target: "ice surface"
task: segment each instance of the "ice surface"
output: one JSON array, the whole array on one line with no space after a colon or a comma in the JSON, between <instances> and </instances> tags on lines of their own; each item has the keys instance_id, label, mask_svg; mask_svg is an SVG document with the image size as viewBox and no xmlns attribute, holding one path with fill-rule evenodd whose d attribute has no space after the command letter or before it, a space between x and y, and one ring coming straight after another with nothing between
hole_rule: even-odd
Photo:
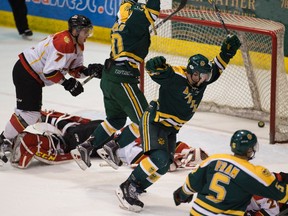
<instances>
[{"instance_id":1,"label":"ice surface","mask_svg":"<svg viewBox=\"0 0 288 216\"><path fill-rule=\"evenodd\" d=\"M99 159L92 159L92 167L83 172L74 162L58 165L44 165L36 160L27 170L20 170L12 167L9 163L0 168L0 215L17 216L21 215L34 216L77 216L105 216L128 216L137 214L123 210L118 207L118 200L114 194L115 188L129 176L131 169L123 166L116 171L109 167L100 167L98 162L104 162ZM186 142L194 147L201 147L210 154L217 153L230 153L229 144L231 134L238 129L250 129L259 137L260 149L252 163L264 165L272 171L283 171L288 172L287 161L288 146L283 144L270 145L268 138L268 124L263 128L258 128L257 121L248 120L211 113L196 113L193 119L181 129L177 139ZM0 60L1 64L0 97L1 102L0 115L0 131L3 130L12 113L15 106L15 94L12 79L12 69L21 51L32 46L46 36L36 32L33 41L22 40L15 29L0 27ZM62 112L82 114L94 118L105 118L101 91L99 85L99 80L94 79L85 85L85 92L77 97L73 97L59 85L43 88L43 109L54 109ZM148 189L140 198L145 204L144 210L140 214L144 216L154 216L158 215L173 216L189 215L190 204L185 204L175 207L172 197L173 191L182 185L190 170L182 170L172 173L168 173ZM109 55L109 45L90 42L85 44L85 64L103 62Z\"/></svg>"}]
</instances>

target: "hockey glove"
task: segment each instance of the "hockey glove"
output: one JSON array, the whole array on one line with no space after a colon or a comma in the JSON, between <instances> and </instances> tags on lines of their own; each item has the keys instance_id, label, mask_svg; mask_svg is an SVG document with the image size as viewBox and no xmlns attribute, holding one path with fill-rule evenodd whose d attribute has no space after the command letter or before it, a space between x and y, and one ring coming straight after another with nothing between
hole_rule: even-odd
<instances>
[{"instance_id":1,"label":"hockey glove","mask_svg":"<svg viewBox=\"0 0 288 216\"><path fill-rule=\"evenodd\" d=\"M100 79L102 76L102 71L104 66L101 64L90 64L89 63L88 68L84 69L82 73L86 76L93 76Z\"/></svg>"},{"instance_id":2,"label":"hockey glove","mask_svg":"<svg viewBox=\"0 0 288 216\"><path fill-rule=\"evenodd\" d=\"M239 48L240 48L241 44L241 43L239 39L236 35L228 35L227 37L222 44L221 48L221 52L220 55L223 60L227 63L236 53Z\"/></svg>"},{"instance_id":3,"label":"hockey glove","mask_svg":"<svg viewBox=\"0 0 288 216\"><path fill-rule=\"evenodd\" d=\"M65 80L62 84L63 87L64 85L65 90L69 91L73 96L77 96L84 91L83 87L81 83L72 77L67 80Z\"/></svg>"},{"instance_id":4,"label":"hockey glove","mask_svg":"<svg viewBox=\"0 0 288 216\"><path fill-rule=\"evenodd\" d=\"M158 57L151 58L151 59L147 61L146 65L146 69L149 71L156 71L160 69L160 70L167 67L166 61L165 57L161 56L156 56Z\"/></svg>"},{"instance_id":5,"label":"hockey glove","mask_svg":"<svg viewBox=\"0 0 288 216\"><path fill-rule=\"evenodd\" d=\"M185 194L182 189L182 186L180 187L175 191L174 190L173 197L174 201L176 206L180 205L182 203L190 203L192 201L193 195L194 194L189 195Z\"/></svg>"}]
</instances>

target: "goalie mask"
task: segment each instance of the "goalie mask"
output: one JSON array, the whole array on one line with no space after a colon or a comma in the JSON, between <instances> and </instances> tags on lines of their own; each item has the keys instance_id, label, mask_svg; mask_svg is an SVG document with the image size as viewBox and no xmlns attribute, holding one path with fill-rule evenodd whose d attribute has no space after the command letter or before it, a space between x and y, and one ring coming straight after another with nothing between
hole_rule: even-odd
<instances>
[{"instance_id":1,"label":"goalie mask","mask_svg":"<svg viewBox=\"0 0 288 216\"><path fill-rule=\"evenodd\" d=\"M187 73L191 75L192 77L199 74L200 79L198 82L194 80L191 82L189 83L193 86L199 86L202 82L207 81L209 81L212 75L212 65L210 61L204 56L200 54L196 54L196 55L191 56L188 61L187 69Z\"/></svg>"},{"instance_id":2,"label":"goalie mask","mask_svg":"<svg viewBox=\"0 0 288 216\"><path fill-rule=\"evenodd\" d=\"M254 158L255 154L258 150L258 143L256 135L250 131L246 130L239 130L235 132L231 138L230 144L231 150L235 155L245 156L250 160Z\"/></svg>"}]
</instances>

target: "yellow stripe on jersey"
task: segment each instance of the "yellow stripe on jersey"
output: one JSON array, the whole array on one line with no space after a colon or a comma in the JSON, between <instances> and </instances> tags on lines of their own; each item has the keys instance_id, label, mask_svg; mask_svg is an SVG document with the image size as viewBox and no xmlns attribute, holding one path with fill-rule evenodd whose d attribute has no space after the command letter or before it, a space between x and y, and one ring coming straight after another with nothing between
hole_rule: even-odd
<instances>
[{"instance_id":1,"label":"yellow stripe on jersey","mask_svg":"<svg viewBox=\"0 0 288 216\"><path fill-rule=\"evenodd\" d=\"M40 55L40 57L39 58L34 60L35 61L33 61L28 64L32 65L40 61L45 53L47 51L43 51Z\"/></svg>"},{"instance_id":2,"label":"yellow stripe on jersey","mask_svg":"<svg viewBox=\"0 0 288 216\"><path fill-rule=\"evenodd\" d=\"M179 75L184 78L187 79L187 77L185 71L185 67L183 66L172 66L173 70L175 73L175 74Z\"/></svg>"},{"instance_id":3,"label":"yellow stripe on jersey","mask_svg":"<svg viewBox=\"0 0 288 216\"><path fill-rule=\"evenodd\" d=\"M275 176L270 173L267 169L261 166L256 166L247 161L228 154L216 154L211 156L204 161L200 164L200 167L204 167L206 166L213 161L218 161L216 160L222 161L226 161L240 168L242 171L251 176L264 185L267 186L271 185L274 180L275 180ZM226 165L224 164L221 165L221 170L225 171L227 167L222 167ZM235 173L230 173L234 175L230 175L231 177L235 176Z\"/></svg>"},{"instance_id":4,"label":"yellow stripe on jersey","mask_svg":"<svg viewBox=\"0 0 288 216\"><path fill-rule=\"evenodd\" d=\"M112 125L111 126L107 120L104 120L101 124L102 127L109 136L110 136L118 130L116 129L115 129Z\"/></svg>"},{"instance_id":5,"label":"yellow stripe on jersey","mask_svg":"<svg viewBox=\"0 0 288 216\"><path fill-rule=\"evenodd\" d=\"M149 128L148 129L149 123L148 124L150 113L147 111L145 111L142 118L142 126L143 138L142 136L143 143L142 143L144 151L146 151L150 149L150 138L149 140L150 135Z\"/></svg>"},{"instance_id":6,"label":"yellow stripe on jersey","mask_svg":"<svg viewBox=\"0 0 288 216\"><path fill-rule=\"evenodd\" d=\"M189 174L186 178L185 183L182 187L183 192L188 195L190 195L196 193L195 189L194 191L190 184L189 178Z\"/></svg>"},{"instance_id":7,"label":"yellow stripe on jersey","mask_svg":"<svg viewBox=\"0 0 288 216\"><path fill-rule=\"evenodd\" d=\"M286 196L282 199L277 202L284 203L286 203L288 200L288 192L287 194L288 189L288 185L286 183Z\"/></svg>"},{"instance_id":8,"label":"yellow stripe on jersey","mask_svg":"<svg viewBox=\"0 0 288 216\"><path fill-rule=\"evenodd\" d=\"M156 172L151 175L147 177L147 180L151 183L153 184L154 183L159 179L160 179L160 178L162 175Z\"/></svg>"},{"instance_id":9,"label":"yellow stripe on jersey","mask_svg":"<svg viewBox=\"0 0 288 216\"><path fill-rule=\"evenodd\" d=\"M161 123L167 127L173 127L178 130L184 125L187 121L179 119L179 118L173 115L168 114L157 111L156 114L154 121L156 122L160 122Z\"/></svg>"},{"instance_id":10,"label":"yellow stripe on jersey","mask_svg":"<svg viewBox=\"0 0 288 216\"><path fill-rule=\"evenodd\" d=\"M138 125L134 123L133 123L129 125L130 132L137 138L140 137L140 134Z\"/></svg>"},{"instance_id":11,"label":"yellow stripe on jersey","mask_svg":"<svg viewBox=\"0 0 288 216\"><path fill-rule=\"evenodd\" d=\"M158 169L158 167L153 163L149 157L144 158L140 163L140 166L143 172L145 172L147 176L150 176L155 173Z\"/></svg>"},{"instance_id":12,"label":"yellow stripe on jersey","mask_svg":"<svg viewBox=\"0 0 288 216\"><path fill-rule=\"evenodd\" d=\"M221 57L219 53L214 59L214 61L221 70L225 70L226 66L227 68L227 64ZM219 63L222 65L217 64Z\"/></svg>"},{"instance_id":13,"label":"yellow stripe on jersey","mask_svg":"<svg viewBox=\"0 0 288 216\"><path fill-rule=\"evenodd\" d=\"M221 213L229 215L242 216L244 215L244 211L232 210L224 210L216 208L208 204L197 198L196 198L194 202L195 205L192 205L192 209L191 212L193 216L196 215L200 215L193 209L196 209L203 214L203 213L207 213L207 211L212 213L211 216L214 212L214 214L219 214Z\"/></svg>"},{"instance_id":14,"label":"yellow stripe on jersey","mask_svg":"<svg viewBox=\"0 0 288 216\"><path fill-rule=\"evenodd\" d=\"M126 56L132 58L136 61L140 63L144 62L143 61L143 59L136 55L130 52L122 51L124 52L119 53L119 54L114 56L113 59L115 60L119 58L124 56L125 58Z\"/></svg>"},{"instance_id":15,"label":"yellow stripe on jersey","mask_svg":"<svg viewBox=\"0 0 288 216\"><path fill-rule=\"evenodd\" d=\"M143 110L140 103L139 102L137 96L133 90L133 88L129 85L131 84L125 83L121 83L122 87L123 87L125 92L126 92L127 96L129 99L137 117L138 121L140 121L141 116L142 118Z\"/></svg>"},{"instance_id":16,"label":"yellow stripe on jersey","mask_svg":"<svg viewBox=\"0 0 288 216\"><path fill-rule=\"evenodd\" d=\"M159 11L151 9L152 8L147 8L145 5L146 9L151 13L149 14L152 14L158 17L160 13Z\"/></svg>"}]
</instances>

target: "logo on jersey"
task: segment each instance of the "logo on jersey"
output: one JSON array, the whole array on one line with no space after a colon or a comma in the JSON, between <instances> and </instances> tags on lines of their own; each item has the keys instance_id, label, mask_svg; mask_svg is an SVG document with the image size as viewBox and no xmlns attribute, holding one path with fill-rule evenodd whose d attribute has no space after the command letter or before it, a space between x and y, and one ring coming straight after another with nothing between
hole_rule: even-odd
<instances>
[{"instance_id":1,"label":"logo on jersey","mask_svg":"<svg viewBox=\"0 0 288 216\"><path fill-rule=\"evenodd\" d=\"M68 44L70 42L70 38L67 36L64 37L64 42Z\"/></svg>"},{"instance_id":2,"label":"logo on jersey","mask_svg":"<svg viewBox=\"0 0 288 216\"><path fill-rule=\"evenodd\" d=\"M165 144L165 140L162 138L160 138L159 137L158 142L160 145L164 145Z\"/></svg>"}]
</instances>

